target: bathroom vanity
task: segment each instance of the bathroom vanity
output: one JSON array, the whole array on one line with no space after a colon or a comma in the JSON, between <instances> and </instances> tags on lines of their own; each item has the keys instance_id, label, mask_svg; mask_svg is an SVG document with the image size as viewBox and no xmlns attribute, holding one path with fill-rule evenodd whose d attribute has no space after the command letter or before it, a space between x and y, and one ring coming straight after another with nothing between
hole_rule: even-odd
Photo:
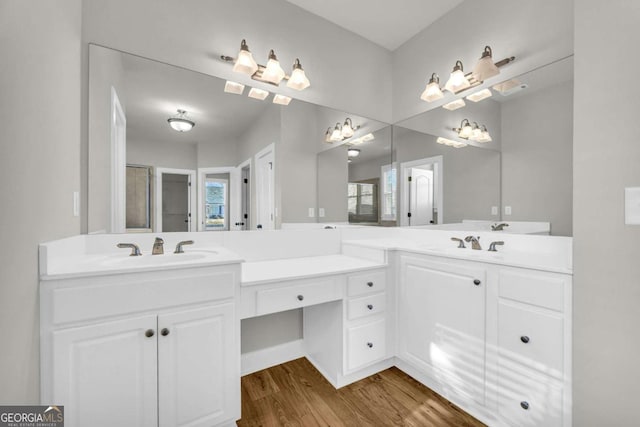
<instances>
[{"instance_id":1,"label":"bathroom vanity","mask_svg":"<svg viewBox=\"0 0 640 427\"><path fill-rule=\"evenodd\" d=\"M240 416L240 373L258 370L304 355L336 389L394 365L491 426L571 426L571 238L484 233L479 236L485 247L492 239L506 242L495 252L458 247L451 239L461 232L406 229L344 229L230 233L192 233L162 235L169 242L187 236L197 243L180 254L131 256L113 249L122 239L141 239L140 246L148 250L151 236L113 235L81 236L41 245L41 317L42 401L64 403L68 425L184 425L195 426L232 425ZM248 361L240 352L241 320L292 310L302 310L303 336L301 349L288 355L268 348L254 356L250 370L240 364Z\"/></svg>"}]
</instances>

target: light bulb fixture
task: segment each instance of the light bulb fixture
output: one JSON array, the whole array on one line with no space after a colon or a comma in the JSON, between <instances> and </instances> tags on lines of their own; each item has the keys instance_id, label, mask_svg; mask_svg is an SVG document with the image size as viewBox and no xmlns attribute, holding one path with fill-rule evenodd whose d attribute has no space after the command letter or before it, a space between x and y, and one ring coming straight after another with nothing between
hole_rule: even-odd
<instances>
[{"instance_id":1,"label":"light bulb fixture","mask_svg":"<svg viewBox=\"0 0 640 427\"><path fill-rule=\"evenodd\" d=\"M245 85L236 82L230 81L227 80L225 84L224 92L229 93L241 95L245 89Z\"/></svg>"},{"instance_id":2,"label":"light bulb fixture","mask_svg":"<svg viewBox=\"0 0 640 427\"><path fill-rule=\"evenodd\" d=\"M468 139L472 136L473 129L468 119L466 119L466 118L462 120L460 127L457 131L459 137L464 139Z\"/></svg>"},{"instance_id":3,"label":"light bulb fixture","mask_svg":"<svg viewBox=\"0 0 640 427\"><path fill-rule=\"evenodd\" d=\"M469 139L474 141L478 141L482 134L482 131L480 127L477 122L473 122L471 135Z\"/></svg>"},{"instance_id":4,"label":"light bulb fixture","mask_svg":"<svg viewBox=\"0 0 640 427\"><path fill-rule=\"evenodd\" d=\"M442 107L450 111L453 111L463 107L466 106L466 105L463 99L458 99L443 105Z\"/></svg>"},{"instance_id":5,"label":"light bulb fixture","mask_svg":"<svg viewBox=\"0 0 640 427\"><path fill-rule=\"evenodd\" d=\"M275 94L273 99L273 103L276 104L288 106L292 99L291 97L286 96L278 94Z\"/></svg>"},{"instance_id":6,"label":"light bulb fixture","mask_svg":"<svg viewBox=\"0 0 640 427\"><path fill-rule=\"evenodd\" d=\"M303 90L310 86L310 82L305 73L298 58L294 62L292 72L290 76L285 73L280 64L275 54L273 49L270 49L266 66L257 63L254 59L249 49L245 39L241 41L241 47L237 58L221 54L220 59L226 62L233 63L233 70L237 72L241 72L250 76L255 80L277 86L281 83L283 79L287 81L287 86L296 90Z\"/></svg>"},{"instance_id":7,"label":"light bulb fixture","mask_svg":"<svg viewBox=\"0 0 640 427\"><path fill-rule=\"evenodd\" d=\"M458 60L455 65L447 82L445 85L445 89L454 94L470 87L470 83L464 73L462 61Z\"/></svg>"},{"instance_id":8,"label":"light bulb fixture","mask_svg":"<svg viewBox=\"0 0 640 427\"><path fill-rule=\"evenodd\" d=\"M432 102L436 100L440 99L444 97L444 95L439 85L439 76L435 73L433 73L425 89L420 98L427 102Z\"/></svg>"},{"instance_id":9,"label":"light bulb fixture","mask_svg":"<svg viewBox=\"0 0 640 427\"><path fill-rule=\"evenodd\" d=\"M467 140L481 142L483 143L493 141L485 125L480 126L476 121L472 123L466 118L462 120L460 127L451 129L456 133L459 138Z\"/></svg>"},{"instance_id":10,"label":"light bulb fixture","mask_svg":"<svg viewBox=\"0 0 640 427\"><path fill-rule=\"evenodd\" d=\"M358 126L354 128L351 118L347 118L342 126L341 133L343 139L347 139L353 137L355 130L359 128L359 126Z\"/></svg>"},{"instance_id":11,"label":"light bulb fixture","mask_svg":"<svg viewBox=\"0 0 640 427\"><path fill-rule=\"evenodd\" d=\"M352 145L358 145L375 139L375 136L371 133L370 133L361 137L353 139L349 142Z\"/></svg>"},{"instance_id":12,"label":"light bulb fixture","mask_svg":"<svg viewBox=\"0 0 640 427\"><path fill-rule=\"evenodd\" d=\"M467 146L468 144L465 143L452 140L442 137L438 137L436 141L439 145L440 144L457 148L462 148Z\"/></svg>"},{"instance_id":13,"label":"light bulb fixture","mask_svg":"<svg viewBox=\"0 0 640 427\"><path fill-rule=\"evenodd\" d=\"M352 163L354 161L350 158L348 158L347 161L348 163Z\"/></svg>"},{"instance_id":14,"label":"light bulb fixture","mask_svg":"<svg viewBox=\"0 0 640 427\"><path fill-rule=\"evenodd\" d=\"M310 86L310 82L305 73L298 58L296 58L293 66L293 70L291 76L288 80L287 87L300 91L305 89Z\"/></svg>"},{"instance_id":15,"label":"light bulb fixture","mask_svg":"<svg viewBox=\"0 0 640 427\"><path fill-rule=\"evenodd\" d=\"M348 148L347 153L348 157L353 158L359 156L360 152L360 149L354 148Z\"/></svg>"},{"instance_id":16,"label":"light bulb fixture","mask_svg":"<svg viewBox=\"0 0 640 427\"><path fill-rule=\"evenodd\" d=\"M257 88L252 87L248 94L248 97L259 100L263 100L269 95L268 91Z\"/></svg>"},{"instance_id":17,"label":"light bulb fixture","mask_svg":"<svg viewBox=\"0 0 640 427\"><path fill-rule=\"evenodd\" d=\"M493 61L492 56L492 51L491 47L486 45L480 59L474 68L472 74L475 79L480 82L497 75L501 72Z\"/></svg>"},{"instance_id":18,"label":"light bulb fixture","mask_svg":"<svg viewBox=\"0 0 640 427\"><path fill-rule=\"evenodd\" d=\"M177 115L168 119L168 122L171 128L179 132L187 132L191 130L195 126L195 122L187 117L185 110L177 109Z\"/></svg>"},{"instance_id":19,"label":"light bulb fixture","mask_svg":"<svg viewBox=\"0 0 640 427\"><path fill-rule=\"evenodd\" d=\"M241 40L241 45L238 57L235 61L233 68L234 71L244 73L248 75L253 75L258 69L258 65L254 59L249 49L245 39Z\"/></svg>"},{"instance_id":20,"label":"light bulb fixture","mask_svg":"<svg viewBox=\"0 0 640 427\"><path fill-rule=\"evenodd\" d=\"M332 129L333 128L329 127L326 132L325 135L325 142L330 143L335 142L331 140L332 133Z\"/></svg>"},{"instance_id":21,"label":"light bulb fixture","mask_svg":"<svg viewBox=\"0 0 640 427\"><path fill-rule=\"evenodd\" d=\"M484 143L492 141L492 139L485 125L483 125L481 131L480 137L477 140L477 142Z\"/></svg>"},{"instance_id":22,"label":"light bulb fixture","mask_svg":"<svg viewBox=\"0 0 640 427\"><path fill-rule=\"evenodd\" d=\"M346 140L352 138L357 130L360 129L360 125L354 125L351 118L346 118L343 124L337 122L334 128L329 127L325 135L325 142L338 142Z\"/></svg>"},{"instance_id":23,"label":"light bulb fixture","mask_svg":"<svg viewBox=\"0 0 640 427\"><path fill-rule=\"evenodd\" d=\"M269 54L269 58L266 67L262 73L262 79L269 83L276 85L278 85L284 77L285 73L275 55L274 50L270 50Z\"/></svg>"},{"instance_id":24,"label":"light bulb fixture","mask_svg":"<svg viewBox=\"0 0 640 427\"><path fill-rule=\"evenodd\" d=\"M342 135L342 131L340 123L336 123L336 124L331 134L330 139L331 142L335 142L342 141L343 139Z\"/></svg>"},{"instance_id":25,"label":"light bulb fixture","mask_svg":"<svg viewBox=\"0 0 640 427\"><path fill-rule=\"evenodd\" d=\"M492 96L492 93L490 89L487 88L473 93L466 97L466 99L471 101L474 102L478 102Z\"/></svg>"}]
</instances>

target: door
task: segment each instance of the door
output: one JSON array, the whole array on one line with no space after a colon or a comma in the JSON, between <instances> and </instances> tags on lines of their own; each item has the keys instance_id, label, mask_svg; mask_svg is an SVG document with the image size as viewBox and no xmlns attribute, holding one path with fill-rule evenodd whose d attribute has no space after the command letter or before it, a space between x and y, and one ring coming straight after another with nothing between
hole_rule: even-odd
<instances>
[{"instance_id":1,"label":"door","mask_svg":"<svg viewBox=\"0 0 640 427\"><path fill-rule=\"evenodd\" d=\"M234 303L218 305L158 316L158 354L159 374L158 378L159 426L212 426L226 420L234 420L240 418L239 397L239 361L240 355L234 337L237 328L234 322Z\"/></svg>"},{"instance_id":2,"label":"door","mask_svg":"<svg viewBox=\"0 0 640 427\"><path fill-rule=\"evenodd\" d=\"M194 170L163 168L156 168L156 175L154 189L154 196L155 200L154 207L155 212L154 231L161 232L192 231L192 212L196 212L195 208L196 200L195 187L196 173Z\"/></svg>"},{"instance_id":3,"label":"door","mask_svg":"<svg viewBox=\"0 0 640 427\"><path fill-rule=\"evenodd\" d=\"M413 226L434 224L433 198L434 194L434 188L433 184L434 178L433 170L429 170L418 168L411 168L411 173L409 181L410 189L409 193L410 217L410 225Z\"/></svg>"},{"instance_id":4,"label":"door","mask_svg":"<svg viewBox=\"0 0 640 427\"><path fill-rule=\"evenodd\" d=\"M53 335L53 382L54 386L53 401L65 406L65 423L66 427L101 426L107 427L131 425L140 426L157 426L157 345L156 334L157 316L145 316L56 331Z\"/></svg>"},{"instance_id":5,"label":"door","mask_svg":"<svg viewBox=\"0 0 640 427\"><path fill-rule=\"evenodd\" d=\"M275 181L274 177L275 171L273 144L256 155L256 188L257 228L264 229L275 229Z\"/></svg>"},{"instance_id":6,"label":"door","mask_svg":"<svg viewBox=\"0 0 640 427\"><path fill-rule=\"evenodd\" d=\"M242 230L246 230L250 229L250 221L251 201L250 166L247 166L241 169L241 217L240 226Z\"/></svg>"},{"instance_id":7,"label":"door","mask_svg":"<svg viewBox=\"0 0 640 427\"><path fill-rule=\"evenodd\" d=\"M400 263L400 288L399 303L402 308L399 312L399 357L431 377L442 388L436 392L446 395L453 392L465 400L484 404L485 362L485 269L435 262L423 258L403 256Z\"/></svg>"}]
</instances>

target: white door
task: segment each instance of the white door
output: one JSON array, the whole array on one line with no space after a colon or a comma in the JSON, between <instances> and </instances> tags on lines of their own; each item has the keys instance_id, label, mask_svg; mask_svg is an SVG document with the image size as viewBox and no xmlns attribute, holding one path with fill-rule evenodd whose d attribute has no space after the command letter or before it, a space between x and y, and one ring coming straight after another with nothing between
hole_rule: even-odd
<instances>
[{"instance_id":1,"label":"white door","mask_svg":"<svg viewBox=\"0 0 640 427\"><path fill-rule=\"evenodd\" d=\"M416 257L402 256L400 264L400 285L399 306L404 307L399 313L399 357L429 375L440 388L434 391L447 395L453 392L463 400L484 404L485 362L485 273L484 269L434 262Z\"/></svg>"},{"instance_id":2,"label":"white door","mask_svg":"<svg viewBox=\"0 0 640 427\"><path fill-rule=\"evenodd\" d=\"M156 334L157 316L151 315L57 331L53 333L53 403L65 405L65 423L66 427L103 426L157 426L157 345Z\"/></svg>"},{"instance_id":3,"label":"white door","mask_svg":"<svg viewBox=\"0 0 640 427\"><path fill-rule=\"evenodd\" d=\"M433 217L434 175L432 170L428 170L416 168L411 168L409 199L410 211L411 215L409 219L411 226L428 225L433 223Z\"/></svg>"},{"instance_id":4,"label":"white door","mask_svg":"<svg viewBox=\"0 0 640 427\"><path fill-rule=\"evenodd\" d=\"M275 228L275 193L274 189L275 185L275 168L273 144L256 155L256 204L257 214L256 223L258 228L271 230Z\"/></svg>"},{"instance_id":5,"label":"white door","mask_svg":"<svg viewBox=\"0 0 640 427\"><path fill-rule=\"evenodd\" d=\"M196 171L179 169L157 167L156 172L154 194L155 201L154 206L154 232L194 231L192 228L192 213L196 212L195 207L197 198L195 193Z\"/></svg>"},{"instance_id":6,"label":"white door","mask_svg":"<svg viewBox=\"0 0 640 427\"><path fill-rule=\"evenodd\" d=\"M239 354L234 336L236 329L234 322L234 307L233 303L219 305L158 316L158 354L159 374L158 378L159 426L191 426L212 426L226 420L234 420L240 417L239 400Z\"/></svg>"}]
</instances>

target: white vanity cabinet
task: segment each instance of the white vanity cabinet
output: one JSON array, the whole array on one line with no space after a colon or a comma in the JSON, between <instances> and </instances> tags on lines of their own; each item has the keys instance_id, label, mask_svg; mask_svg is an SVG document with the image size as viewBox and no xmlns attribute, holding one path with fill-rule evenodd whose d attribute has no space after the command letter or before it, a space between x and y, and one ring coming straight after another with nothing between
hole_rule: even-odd
<instances>
[{"instance_id":1,"label":"white vanity cabinet","mask_svg":"<svg viewBox=\"0 0 640 427\"><path fill-rule=\"evenodd\" d=\"M240 417L239 324L236 314L236 295L240 267L228 265L217 267L46 280L41 281L41 401L65 405L66 423L70 426L214 426L231 424Z\"/></svg>"}]
</instances>

